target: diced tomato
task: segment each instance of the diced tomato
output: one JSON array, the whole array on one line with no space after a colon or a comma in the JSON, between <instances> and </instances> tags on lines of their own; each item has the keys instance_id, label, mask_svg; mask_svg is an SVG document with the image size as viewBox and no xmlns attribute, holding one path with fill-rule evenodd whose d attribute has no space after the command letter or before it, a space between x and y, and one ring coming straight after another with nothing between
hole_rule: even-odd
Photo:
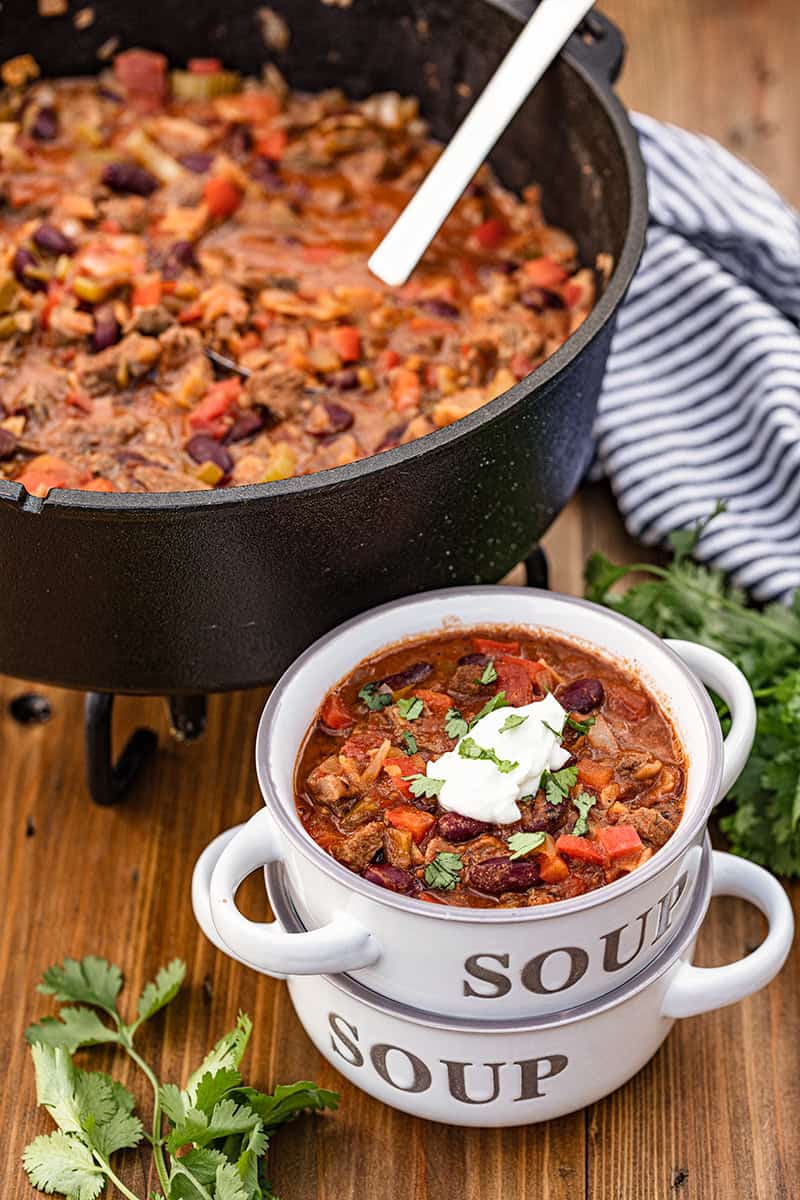
<instances>
[{"instance_id":1,"label":"diced tomato","mask_svg":"<svg viewBox=\"0 0 800 1200\"><path fill-rule=\"evenodd\" d=\"M396 790L409 799L412 797L410 779L404 777L424 773L426 768L425 760L419 755L405 756L397 757L387 757L384 763L384 771L389 775ZM389 800L389 804L395 803Z\"/></svg>"},{"instance_id":2,"label":"diced tomato","mask_svg":"<svg viewBox=\"0 0 800 1200\"><path fill-rule=\"evenodd\" d=\"M607 686L605 693L607 707L611 712L622 716L629 720L640 720L650 711L650 702L647 696L642 692L634 690L623 685L616 684Z\"/></svg>"},{"instance_id":3,"label":"diced tomato","mask_svg":"<svg viewBox=\"0 0 800 1200\"><path fill-rule=\"evenodd\" d=\"M255 152L259 155L274 161L280 160L286 149L288 142L287 133L282 129L275 129L259 137L255 144Z\"/></svg>"},{"instance_id":4,"label":"diced tomato","mask_svg":"<svg viewBox=\"0 0 800 1200\"><path fill-rule=\"evenodd\" d=\"M75 488L79 481L78 472L70 463L53 455L41 454L32 459L16 480L32 495L44 497L51 488Z\"/></svg>"},{"instance_id":5,"label":"diced tomato","mask_svg":"<svg viewBox=\"0 0 800 1200\"><path fill-rule=\"evenodd\" d=\"M203 195L210 216L215 219L224 219L231 215L240 206L243 196L242 191L232 182L228 179L220 176L212 176L205 184Z\"/></svg>"},{"instance_id":6,"label":"diced tomato","mask_svg":"<svg viewBox=\"0 0 800 1200\"><path fill-rule=\"evenodd\" d=\"M560 882L568 877L570 872L568 865L559 854L556 854L540 863L540 877L543 882L548 883L555 883Z\"/></svg>"},{"instance_id":7,"label":"diced tomato","mask_svg":"<svg viewBox=\"0 0 800 1200\"><path fill-rule=\"evenodd\" d=\"M496 249L509 234L509 229L504 220L498 217L493 217L485 221L474 230L475 236L482 249Z\"/></svg>"},{"instance_id":8,"label":"diced tomato","mask_svg":"<svg viewBox=\"0 0 800 1200\"><path fill-rule=\"evenodd\" d=\"M505 692L508 704L517 707L531 703L533 698L533 685L526 667L519 662L505 661L495 661L495 669L497 673L497 688Z\"/></svg>"},{"instance_id":9,"label":"diced tomato","mask_svg":"<svg viewBox=\"0 0 800 1200\"><path fill-rule=\"evenodd\" d=\"M85 413L91 413L94 407L91 398L82 392L76 390L68 393L66 397L66 403L72 407L76 408Z\"/></svg>"},{"instance_id":10,"label":"diced tomato","mask_svg":"<svg viewBox=\"0 0 800 1200\"><path fill-rule=\"evenodd\" d=\"M321 710L320 715L321 722L327 728L336 732L340 732L351 727L354 723L355 718L349 711L344 702L338 694L334 693L327 698Z\"/></svg>"},{"instance_id":11,"label":"diced tomato","mask_svg":"<svg viewBox=\"0 0 800 1200\"><path fill-rule=\"evenodd\" d=\"M131 297L132 307L150 307L160 304L163 288L161 279L157 274L140 279L134 286Z\"/></svg>"},{"instance_id":12,"label":"diced tomato","mask_svg":"<svg viewBox=\"0 0 800 1200\"><path fill-rule=\"evenodd\" d=\"M414 694L425 703L434 715L444 715L452 706L452 700L446 693L438 692L427 689L417 689Z\"/></svg>"},{"instance_id":13,"label":"diced tomato","mask_svg":"<svg viewBox=\"0 0 800 1200\"><path fill-rule=\"evenodd\" d=\"M237 377L217 382L210 387L203 398L195 407L189 416L189 424L195 431L206 432L215 437L220 437L225 432L227 425L224 418L237 403L241 392L241 380Z\"/></svg>"},{"instance_id":14,"label":"diced tomato","mask_svg":"<svg viewBox=\"0 0 800 1200\"><path fill-rule=\"evenodd\" d=\"M377 359L379 368L386 371L390 370L399 364L401 360L399 354L394 350L390 348L381 352Z\"/></svg>"},{"instance_id":15,"label":"diced tomato","mask_svg":"<svg viewBox=\"0 0 800 1200\"><path fill-rule=\"evenodd\" d=\"M178 315L178 321L182 324L188 324L201 319L203 315L203 306L198 300L181 310Z\"/></svg>"},{"instance_id":16,"label":"diced tomato","mask_svg":"<svg viewBox=\"0 0 800 1200\"><path fill-rule=\"evenodd\" d=\"M502 654L514 656L519 655L520 651L520 646L519 642L513 642L497 641L485 638L475 637L472 640L476 652L481 654L490 655Z\"/></svg>"},{"instance_id":17,"label":"diced tomato","mask_svg":"<svg viewBox=\"0 0 800 1200\"><path fill-rule=\"evenodd\" d=\"M639 853L644 847L637 831L632 825L618 825L602 827L597 831L597 837L609 858L615 860Z\"/></svg>"},{"instance_id":18,"label":"diced tomato","mask_svg":"<svg viewBox=\"0 0 800 1200\"><path fill-rule=\"evenodd\" d=\"M194 74L199 74L203 75L219 73L222 69L222 64L219 58L208 57L210 58L192 58L188 60L188 71Z\"/></svg>"},{"instance_id":19,"label":"diced tomato","mask_svg":"<svg viewBox=\"0 0 800 1200\"><path fill-rule=\"evenodd\" d=\"M556 840L556 848L562 854L576 860L602 864L605 860L602 850L594 843L585 838L567 834L563 834Z\"/></svg>"},{"instance_id":20,"label":"diced tomato","mask_svg":"<svg viewBox=\"0 0 800 1200\"><path fill-rule=\"evenodd\" d=\"M584 759L577 762L578 779L580 783L595 790L599 790L606 786L613 779L613 768L607 764L594 761L590 759Z\"/></svg>"},{"instance_id":21,"label":"diced tomato","mask_svg":"<svg viewBox=\"0 0 800 1200\"><path fill-rule=\"evenodd\" d=\"M97 477L82 486L81 490L93 492L112 493L117 491L112 481L103 477Z\"/></svg>"},{"instance_id":22,"label":"diced tomato","mask_svg":"<svg viewBox=\"0 0 800 1200\"><path fill-rule=\"evenodd\" d=\"M48 289L48 293L46 299L39 316L39 321L42 328L47 330L49 327L50 315L59 302L63 293L63 288L58 283L50 282Z\"/></svg>"},{"instance_id":23,"label":"diced tomato","mask_svg":"<svg viewBox=\"0 0 800 1200\"><path fill-rule=\"evenodd\" d=\"M536 286L551 290L558 287L569 277L565 269L548 257L540 257L529 260L523 264L522 269L528 281Z\"/></svg>"},{"instance_id":24,"label":"diced tomato","mask_svg":"<svg viewBox=\"0 0 800 1200\"><path fill-rule=\"evenodd\" d=\"M421 385L418 372L405 368L398 368L392 376L390 386L394 408L398 411L402 411L419 407L421 396Z\"/></svg>"},{"instance_id":25,"label":"diced tomato","mask_svg":"<svg viewBox=\"0 0 800 1200\"><path fill-rule=\"evenodd\" d=\"M410 805L398 805L387 810L386 819L393 827L410 832L415 843L420 843L435 822L435 817Z\"/></svg>"},{"instance_id":26,"label":"diced tomato","mask_svg":"<svg viewBox=\"0 0 800 1200\"><path fill-rule=\"evenodd\" d=\"M335 349L340 358L345 363L358 361L361 355L360 333L356 327L344 325L333 328L331 332L331 339Z\"/></svg>"},{"instance_id":27,"label":"diced tomato","mask_svg":"<svg viewBox=\"0 0 800 1200\"><path fill-rule=\"evenodd\" d=\"M167 89L167 59L163 54L141 49L131 49L118 54L114 60L114 73L117 80L134 98L159 103L166 99Z\"/></svg>"}]
</instances>

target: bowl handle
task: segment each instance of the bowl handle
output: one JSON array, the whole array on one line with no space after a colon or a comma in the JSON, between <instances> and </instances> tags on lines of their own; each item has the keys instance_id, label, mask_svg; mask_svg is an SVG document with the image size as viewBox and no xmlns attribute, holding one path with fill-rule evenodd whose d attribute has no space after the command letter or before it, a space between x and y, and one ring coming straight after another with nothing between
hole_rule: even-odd
<instances>
[{"instance_id":1,"label":"bowl handle","mask_svg":"<svg viewBox=\"0 0 800 1200\"><path fill-rule=\"evenodd\" d=\"M736 896L748 901L761 910L769 923L766 939L755 950L740 961L714 968L700 968L686 962L681 966L670 983L662 1002L662 1016L669 1018L689 1017L735 1003L766 986L779 972L788 954L793 940L794 924L791 905L781 884L767 871L746 860L714 850L712 896L725 895Z\"/></svg>"},{"instance_id":2,"label":"bowl handle","mask_svg":"<svg viewBox=\"0 0 800 1200\"><path fill-rule=\"evenodd\" d=\"M717 802L725 796L738 778L748 759L756 730L756 709L753 694L743 673L728 659L716 651L694 642L666 638L666 643L707 686L713 688L727 704L731 715L731 727L724 741L722 778Z\"/></svg>"},{"instance_id":3,"label":"bowl handle","mask_svg":"<svg viewBox=\"0 0 800 1200\"><path fill-rule=\"evenodd\" d=\"M276 922L260 923L245 918L236 905L235 894L243 879L252 872L283 858L282 843L268 810L262 809L245 824L227 831L216 838L201 855L194 869L192 881L192 904L199 926L213 944L230 956L264 973L280 978L290 974L326 974L357 969L375 962L381 953L370 932L344 912L335 913L329 923L315 930L297 934L288 934Z\"/></svg>"}]
</instances>

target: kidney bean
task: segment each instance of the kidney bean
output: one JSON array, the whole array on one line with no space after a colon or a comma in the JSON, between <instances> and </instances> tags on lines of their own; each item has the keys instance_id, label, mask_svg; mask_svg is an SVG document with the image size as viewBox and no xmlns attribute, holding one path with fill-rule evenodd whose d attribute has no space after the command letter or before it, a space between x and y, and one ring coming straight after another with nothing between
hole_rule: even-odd
<instances>
[{"instance_id":1,"label":"kidney bean","mask_svg":"<svg viewBox=\"0 0 800 1200\"><path fill-rule=\"evenodd\" d=\"M463 842L478 836L489 829L489 825L485 822L453 812L445 812L438 818L438 831L441 837L450 842L457 843Z\"/></svg>"},{"instance_id":2,"label":"kidney bean","mask_svg":"<svg viewBox=\"0 0 800 1200\"><path fill-rule=\"evenodd\" d=\"M353 425L354 421L354 416L351 410L334 402L324 402L323 405L328 415L330 426L328 433L340 433L345 431Z\"/></svg>"},{"instance_id":3,"label":"kidney bean","mask_svg":"<svg viewBox=\"0 0 800 1200\"><path fill-rule=\"evenodd\" d=\"M266 417L262 409L247 409L239 415L224 440L227 443L242 441L260 431L266 425Z\"/></svg>"},{"instance_id":4,"label":"kidney bean","mask_svg":"<svg viewBox=\"0 0 800 1200\"><path fill-rule=\"evenodd\" d=\"M76 251L76 246L74 241L52 225L46 223L39 226L33 234L33 241L38 248L44 251L58 255L73 256Z\"/></svg>"},{"instance_id":5,"label":"kidney bean","mask_svg":"<svg viewBox=\"0 0 800 1200\"><path fill-rule=\"evenodd\" d=\"M526 307L535 311L543 311L547 309L563 309L565 305L563 299L558 294L543 288L531 287L521 294L520 301Z\"/></svg>"},{"instance_id":6,"label":"kidney bean","mask_svg":"<svg viewBox=\"0 0 800 1200\"><path fill-rule=\"evenodd\" d=\"M101 178L103 184L116 193L149 196L158 188L158 181L150 172L135 164L121 161L108 164L103 170Z\"/></svg>"},{"instance_id":7,"label":"kidney bean","mask_svg":"<svg viewBox=\"0 0 800 1200\"><path fill-rule=\"evenodd\" d=\"M406 893L414 889L415 879L408 871L385 863L369 865L363 872L363 878L374 884L397 893Z\"/></svg>"},{"instance_id":8,"label":"kidney bean","mask_svg":"<svg viewBox=\"0 0 800 1200\"><path fill-rule=\"evenodd\" d=\"M606 697L602 682L595 678L580 678L572 682L560 691L557 698L565 709L582 713L587 713L601 705Z\"/></svg>"},{"instance_id":9,"label":"kidney bean","mask_svg":"<svg viewBox=\"0 0 800 1200\"><path fill-rule=\"evenodd\" d=\"M32 137L39 141L51 141L57 138L59 130L58 114L53 107L47 106L39 109L30 130Z\"/></svg>"},{"instance_id":10,"label":"kidney bean","mask_svg":"<svg viewBox=\"0 0 800 1200\"><path fill-rule=\"evenodd\" d=\"M93 351L97 353L119 342L121 331L119 323L110 305L97 310L95 314L95 328L92 336L91 345Z\"/></svg>"},{"instance_id":11,"label":"kidney bean","mask_svg":"<svg viewBox=\"0 0 800 1200\"><path fill-rule=\"evenodd\" d=\"M20 284L31 291L42 291L47 289L46 281L28 275L29 269L38 265L35 255L27 248L21 247L15 252L12 261L12 268L15 276Z\"/></svg>"},{"instance_id":12,"label":"kidney bean","mask_svg":"<svg viewBox=\"0 0 800 1200\"><path fill-rule=\"evenodd\" d=\"M479 653L470 653L462 656L458 661L458 666L471 665L485 665L490 661L489 656Z\"/></svg>"},{"instance_id":13,"label":"kidney bean","mask_svg":"<svg viewBox=\"0 0 800 1200\"><path fill-rule=\"evenodd\" d=\"M492 895L496 895L506 892L523 892L540 883L539 866L535 861L512 861L502 856L471 865L468 872L468 883L474 888Z\"/></svg>"},{"instance_id":14,"label":"kidney bean","mask_svg":"<svg viewBox=\"0 0 800 1200\"><path fill-rule=\"evenodd\" d=\"M0 460L10 459L14 454L17 447L17 438L8 430L0 427Z\"/></svg>"},{"instance_id":15,"label":"kidney bean","mask_svg":"<svg viewBox=\"0 0 800 1200\"><path fill-rule=\"evenodd\" d=\"M433 665L427 661L413 664L401 671L390 675L379 681L393 692L416 684L427 678L433 671Z\"/></svg>"},{"instance_id":16,"label":"kidney bean","mask_svg":"<svg viewBox=\"0 0 800 1200\"><path fill-rule=\"evenodd\" d=\"M198 264L193 243L187 240L178 240L168 250L165 257L162 272L163 276L169 279L177 277L186 268L196 268Z\"/></svg>"},{"instance_id":17,"label":"kidney bean","mask_svg":"<svg viewBox=\"0 0 800 1200\"><path fill-rule=\"evenodd\" d=\"M399 444L407 428L407 424L402 424L390 430L377 448L377 452L384 451L393 448Z\"/></svg>"},{"instance_id":18,"label":"kidney bean","mask_svg":"<svg viewBox=\"0 0 800 1200\"><path fill-rule=\"evenodd\" d=\"M351 390L357 388L359 383L358 375L356 370L352 368L345 368L332 374L327 377L327 382L341 390Z\"/></svg>"},{"instance_id":19,"label":"kidney bean","mask_svg":"<svg viewBox=\"0 0 800 1200\"><path fill-rule=\"evenodd\" d=\"M544 798L536 798L533 801L530 808L523 811L522 822L523 829L527 832L544 832L555 834L561 827L566 817L570 802L568 798L564 798L559 804L553 805Z\"/></svg>"},{"instance_id":20,"label":"kidney bean","mask_svg":"<svg viewBox=\"0 0 800 1200\"><path fill-rule=\"evenodd\" d=\"M179 161L185 168L196 174L203 174L207 172L212 164L213 159L212 155L201 152L190 152L180 156Z\"/></svg>"},{"instance_id":21,"label":"kidney bean","mask_svg":"<svg viewBox=\"0 0 800 1200\"><path fill-rule=\"evenodd\" d=\"M229 452L215 439L208 434L198 433L189 438L185 445L185 450L196 463L213 462L227 475L233 467L233 460Z\"/></svg>"},{"instance_id":22,"label":"kidney bean","mask_svg":"<svg viewBox=\"0 0 800 1200\"><path fill-rule=\"evenodd\" d=\"M433 298L418 301L418 307L434 315L447 319L457 319L460 314L459 309L453 304L442 299Z\"/></svg>"}]
</instances>

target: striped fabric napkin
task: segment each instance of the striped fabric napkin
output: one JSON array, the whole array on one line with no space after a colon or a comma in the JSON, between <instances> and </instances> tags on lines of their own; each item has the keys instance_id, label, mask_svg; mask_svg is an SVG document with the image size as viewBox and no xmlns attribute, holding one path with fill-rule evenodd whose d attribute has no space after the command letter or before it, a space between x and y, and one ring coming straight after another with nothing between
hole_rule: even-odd
<instances>
[{"instance_id":1,"label":"striped fabric napkin","mask_svg":"<svg viewBox=\"0 0 800 1200\"><path fill-rule=\"evenodd\" d=\"M725 500L727 510L713 521L698 545L697 558L724 570L757 600L788 599L800 582L800 216L759 175L712 140L636 114L634 119L647 168L650 192L650 224L644 256L618 320L596 422L597 457L594 472L608 476L629 532L647 544L660 543L672 529L688 527L711 512L717 499Z\"/></svg>"}]
</instances>

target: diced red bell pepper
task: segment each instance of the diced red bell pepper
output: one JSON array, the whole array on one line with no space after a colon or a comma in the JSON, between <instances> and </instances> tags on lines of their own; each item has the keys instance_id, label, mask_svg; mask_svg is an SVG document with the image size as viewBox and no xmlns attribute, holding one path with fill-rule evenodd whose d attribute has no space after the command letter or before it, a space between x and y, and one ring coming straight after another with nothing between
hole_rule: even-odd
<instances>
[{"instance_id":1,"label":"diced red bell pepper","mask_svg":"<svg viewBox=\"0 0 800 1200\"><path fill-rule=\"evenodd\" d=\"M533 685L529 674L526 668L518 662L506 661L495 661L495 668L497 675L497 688L504 691L509 705L517 707L531 703L533 696Z\"/></svg>"},{"instance_id":2,"label":"diced red bell pepper","mask_svg":"<svg viewBox=\"0 0 800 1200\"><path fill-rule=\"evenodd\" d=\"M161 302L163 288L161 277L154 275L149 277L140 279L133 287L131 301L133 307L152 307L157 305Z\"/></svg>"},{"instance_id":3,"label":"diced red bell pepper","mask_svg":"<svg viewBox=\"0 0 800 1200\"><path fill-rule=\"evenodd\" d=\"M398 805L386 810L386 821L396 828L410 832L414 842L419 844L435 822L435 817L410 805Z\"/></svg>"},{"instance_id":4,"label":"diced red bell pepper","mask_svg":"<svg viewBox=\"0 0 800 1200\"><path fill-rule=\"evenodd\" d=\"M167 89L167 59L163 54L141 49L131 49L118 54L114 60L114 74L119 83L135 98L141 98L154 102L161 102L166 99Z\"/></svg>"},{"instance_id":5,"label":"diced red bell pepper","mask_svg":"<svg viewBox=\"0 0 800 1200\"><path fill-rule=\"evenodd\" d=\"M400 355L393 349L389 348L381 352L378 358L378 364L381 370L390 370L400 363Z\"/></svg>"},{"instance_id":6,"label":"diced red bell pepper","mask_svg":"<svg viewBox=\"0 0 800 1200\"><path fill-rule=\"evenodd\" d=\"M112 481L103 477L97 477L82 486L81 490L93 492L112 493L117 491Z\"/></svg>"},{"instance_id":7,"label":"diced red bell pepper","mask_svg":"<svg viewBox=\"0 0 800 1200\"><path fill-rule=\"evenodd\" d=\"M339 695L335 693L327 698L320 712L320 720L325 727L335 732L341 732L352 727L355 719Z\"/></svg>"},{"instance_id":8,"label":"diced red bell pepper","mask_svg":"<svg viewBox=\"0 0 800 1200\"><path fill-rule=\"evenodd\" d=\"M556 847L559 853L576 860L600 864L606 860L602 850L597 845L586 838L563 833L556 841Z\"/></svg>"},{"instance_id":9,"label":"diced red bell pepper","mask_svg":"<svg viewBox=\"0 0 800 1200\"><path fill-rule=\"evenodd\" d=\"M567 271L561 266L548 257L540 257L529 260L523 264L522 269L528 281L534 285L548 290L552 290L560 286L568 277Z\"/></svg>"},{"instance_id":10,"label":"diced red bell pepper","mask_svg":"<svg viewBox=\"0 0 800 1200\"><path fill-rule=\"evenodd\" d=\"M211 57L206 58L192 58L188 60L188 71L193 74L206 75L219 73L222 69L222 64L220 59Z\"/></svg>"},{"instance_id":11,"label":"diced red bell pepper","mask_svg":"<svg viewBox=\"0 0 800 1200\"><path fill-rule=\"evenodd\" d=\"M425 703L434 715L444 715L452 706L452 700L446 693L433 691L428 689L417 689L414 694Z\"/></svg>"},{"instance_id":12,"label":"diced red bell pepper","mask_svg":"<svg viewBox=\"0 0 800 1200\"><path fill-rule=\"evenodd\" d=\"M578 779L580 783L595 790L599 790L606 786L613 779L613 768L607 764L594 761L590 759L582 759L577 763Z\"/></svg>"},{"instance_id":13,"label":"diced red bell pepper","mask_svg":"<svg viewBox=\"0 0 800 1200\"><path fill-rule=\"evenodd\" d=\"M199 301L195 301L181 310L178 315L178 321L182 324L189 324L201 319L203 316L203 306Z\"/></svg>"},{"instance_id":14,"label":"diced red bell pepper","mask_svg":"<svg viewBox=\"0 0 800 1200\"><path fill-rule=\"evenodd\" d=\"M399 368L392 377L390 387L394 408L400 412L418 407L421 399L421 385L418 372L405 368Z\"/></svg>"},{"instance_id":15,"label":"diced red bell pepper","mask_svg":"<svg viewBox=\"0 0 800 1200\"><path fill-rule=\"evenodd\" d=\"M334 328L331 332L331 337L335 350L344 363L359 361L361 355L361 342L359 330L355 327L345 325Z\"/></svg>"},{"instance_id":16,"label":"diced red bell pepper","mask_svg":"<svg viewBox=\"0 0 800 1200\"><path fill-rule=\"evenodd\" d=\"M597 832L597 837L609 858L613 860L624 858L642 851L644 847L637 830L631 825L602 826Z\"/></svg>"},{"instance_id":17,"label":"diced red bell pepper","mask_svg":"<svg viewBox=\"0 0 800 1200\"><path fill-rule=\"evenodd\" d=\"M480 246L485 249L496 249L505 239L509 233L508 227L503 219L499 217L493 217L485 221L475 229L475 236Z\"/></svg>"},{"instance_id":18,"label":"diced red bell pepper","mask_svg":"<svg viewBox=\"0 0 800 1200\"><path fill-rule=\"evenodd\" d=\"M512 642L498 641L486 638L474 637L472 640L476 652L490 656L500 654L514 656L520 655L520 646L519 642Z\"/></svg>"},{"instance_id":19,"label":"diced red bell pepper","mask_svg":"<svg viewBox=\"0 0 800 1200\"><path fill-rule=\"evenodd\" d=\"M241 391L241 380L237 377L217 382L211 386L204 397L196 406L189 416L189 424L194 431L206 432L215 437L221 437L227 428L225 417L237 404Z\"/></svg>"},{"instance_id":20,"label":"diced red bell pepper","mask_svg":"<svg viewBox=\"0 0 800 1200\"><path fill-rule=\"evenodd\" d=\"M280 160L286 150L288 139L286 131L282 129L275 129L268 132L259 137L255 144L255 151L258 155L274 161Z\"/></svg>"},{"instance_id":21,"label":"diced red bell pepper","mask_svg":"<svg viewBox=\"0 0 800 1200\"><path fill-rule=\"evenodd\" d=\"M622 685L615 684L607 687L605 691L606 703L609 710L630 720L638 720L643 718L650 709L650 701L645 694Z\"/></svg>"},{"instance_id":22,"label":"diced red bell pepper","mask_svg":"<svg viewBox=\"0 0 800 1200\"><path fill-rule=\"evenodd\" d=\"M242 191L229 179L219 176L212 176L205 184L203 195L210 216L214 219L224 219L231 215L240 206L243 196Z\"/></svg>"}]
</instances>

